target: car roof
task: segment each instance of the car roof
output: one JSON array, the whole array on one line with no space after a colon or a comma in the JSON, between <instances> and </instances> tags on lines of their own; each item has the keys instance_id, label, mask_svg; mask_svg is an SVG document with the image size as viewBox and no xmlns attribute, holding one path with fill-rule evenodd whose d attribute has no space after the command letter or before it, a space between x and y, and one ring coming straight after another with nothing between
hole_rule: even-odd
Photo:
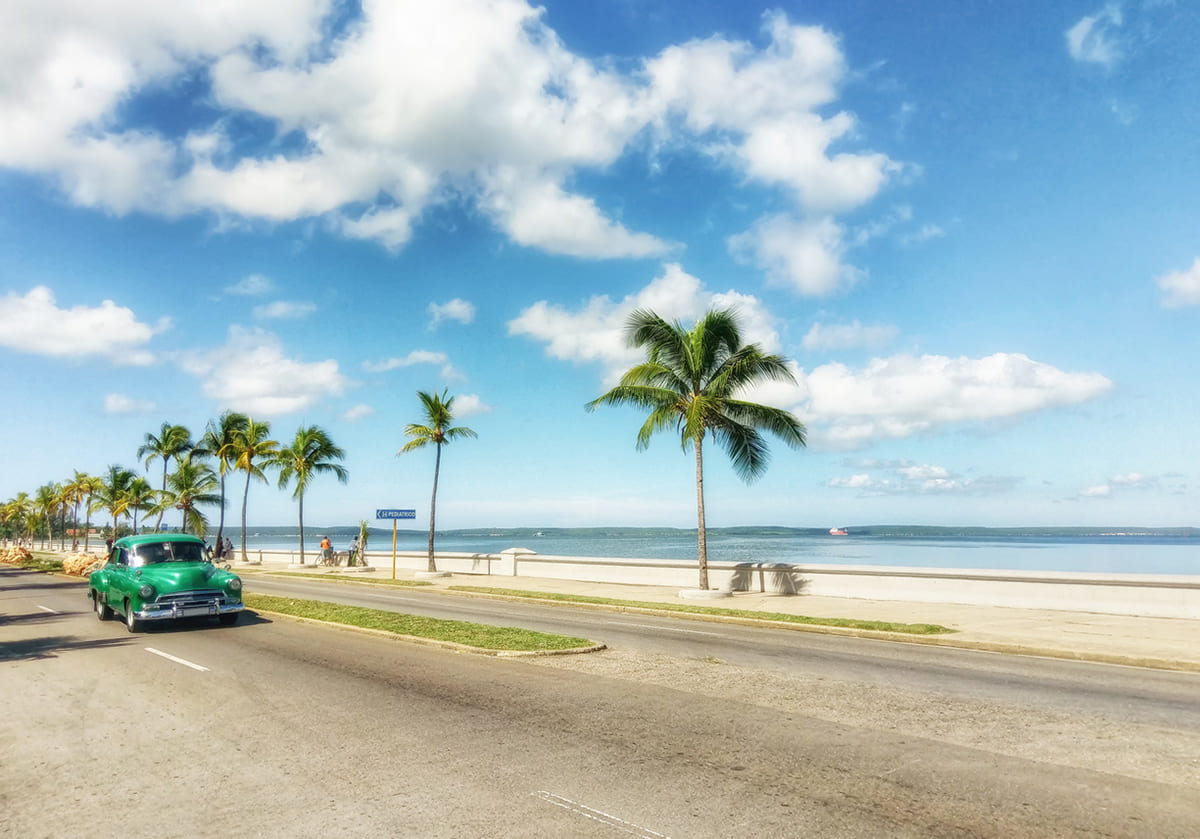
<instances>
[{"instance_id":1,"label":"car roof","mask_svg":"<svg viewBox=\"0 0 1200 839\"><path fill-rule=\"evenodd\" d=\"M141 544L170 542L181 543L195 543L204 544L203 540L196 536L190 534L174 533L152 533L127 536L120 539L114 544L121 547L133 547Z\"/></svg>"}]
</instances>

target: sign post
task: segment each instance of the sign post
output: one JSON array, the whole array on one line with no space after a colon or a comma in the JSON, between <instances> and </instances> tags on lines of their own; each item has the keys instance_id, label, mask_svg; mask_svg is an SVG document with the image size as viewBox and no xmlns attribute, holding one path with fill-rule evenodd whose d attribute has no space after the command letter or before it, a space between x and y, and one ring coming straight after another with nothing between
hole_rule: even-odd
<instances>
[{"instance_id":1,"label":"sign post","mask_svg":"<svg viewBox=\"0 0 1200 839\"><path fill-rule=\"evenodd\" d=\"M393 558L392 579L396 580L396 565L397 523L399 519L415 519L415 510L409 509L376 509L376 519L391 519L393 522Z\"/></svg>"}]
</instances>

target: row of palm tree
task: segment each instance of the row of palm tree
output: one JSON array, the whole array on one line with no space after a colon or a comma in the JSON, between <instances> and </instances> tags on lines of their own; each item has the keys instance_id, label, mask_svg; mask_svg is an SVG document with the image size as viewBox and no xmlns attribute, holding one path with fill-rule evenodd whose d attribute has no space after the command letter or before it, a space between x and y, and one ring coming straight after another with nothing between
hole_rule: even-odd
<instances>
[{"instance_id":1,"label":"row of palm tree","mask_svg":"<svg viewBox=\"0 0 1200 839\"><path fill-rule=\"evenodd\" d=\"M700 589L708 589L702 445L707 435L727 452L739 477L748 483L764 473L769 456L762 432L769 433L794 449L806 445L804 426L790 412L737 398L763 381L795 381L783 357L763 352L757 344L743 344L736 311L711 309L690 328L646 310L635 311L626 322L626 342L646 353L645 361L627 371L618 385L586 405L588 412L602 405L632 405L650 411L637 436L637 449L645 449L654 433L675 428L685 453L694 449L696 484ZM41 486L33 498L24 493L0 506L0 526L32 538L40 526L49 541L54 517L58 515L62 534L68 505L74 510L77 531L80 502L89 513L104 509L112 516L114 532L120 517L131 514L136 532L138 511L157 515L155 529L160 528L164 512L172 508L183 510L184 528L203 536L207 522L199 506L219 506L218 541L224 537L226 480L230 472L246 473L242 497L242 557L245 561L246 512L251 478L266 482L265 469L277 469L279 489L294 483L293 497L298 501L301 563L304 559L303 497L312 480L325 473L347 482L343 451L317 426L301 427L287 448L270 438L270 424L230 410L208 424L204 435L194 443L186 427L164 423L158 434L148 433L137 454L147 467L160 458L163 464L161 487L156 490L131 471L113 465L101 479L77 473L70 483ZM437 493L443 446L457 439L477 437L472 429L454 426L454 397L442 393L418 391L425 422L406 425L404 433L409 439L397 455L434 445L436 452L429 521L428 570L436 573L434 550Z\"/></svg>"},{"instance_id":2,"label":"row of palm tree","mask_svg":"<svg viewBox=\"0 0 1200 839\"><path fill-rule=\"evenodd\" d=\"M349 472L337 463L345 454L319 426L301 426L291 444L284 446L270 437L270 423L230 410L207 424L205 433L195 442L186 426L163 423L159 431L148 433L136 454L148 469L158 459L163 465L161 484L157 490L133 470L116 464L110 465L102 476L93 476L77 471L72 481L41 486L32 498L24 491L0 506L0 525L6 533L31 543L40 533L43 546L53 545L53 521L58 516L59 549L65 549L67 509L73 511L75 535L79 532L79 510L81 503L86 514L83 551L90 550L91 514L105 512L111 519L110 532L115 536L124 519L130 519L132 532L139 532L139 514L156 517L153 530L161 530L164 515L171 509L181 510L183 531L206 537L209 521L202 508L215 506L220 510L216 540L221 545L225 535L226 479L232 471L246 473L242 497L241 528L241 557L244 562L249 488L252 478L267 483L266 469L278 469L278 486L282 489L294 484L293 497L298 500L301 534L301 562L304 562L303 523L303 495L317 475L331 473L345 484Z\"/></svg>"}]
</instances>

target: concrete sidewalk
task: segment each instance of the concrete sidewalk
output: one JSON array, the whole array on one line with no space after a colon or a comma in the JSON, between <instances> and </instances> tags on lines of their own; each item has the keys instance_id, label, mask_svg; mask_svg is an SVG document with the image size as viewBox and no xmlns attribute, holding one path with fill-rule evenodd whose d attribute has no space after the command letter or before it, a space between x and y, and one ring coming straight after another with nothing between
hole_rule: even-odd
<instances>
[{"instance_id":1,"label":"concrete sidewalk","mask_svg":"<svg viewBox=\"0 0 1200 839\"><path fill-rule=\"evenodd\" d=\"M744 592L734 593L731 597L709 601L683 600L675 588L459 573L452 576L432 578L430 591L449 594L452 585L577 595L653 603L665 603L811 616L943 625L956 631L950 635L916 636L823 627L787 625L801 630L882 638L906 642L1187 671L1200 672L1200 621L1179 619L1001 607ZM281 563L257 566L233 562L234 571L326 574L356 581L391 580L391 567L367 571L317 567L293 568ZM414 579L417 574L409 569L397 569L396 579ZM704 617L709 620L730 620L726 618Z\"/></svg>"}]
</instances>

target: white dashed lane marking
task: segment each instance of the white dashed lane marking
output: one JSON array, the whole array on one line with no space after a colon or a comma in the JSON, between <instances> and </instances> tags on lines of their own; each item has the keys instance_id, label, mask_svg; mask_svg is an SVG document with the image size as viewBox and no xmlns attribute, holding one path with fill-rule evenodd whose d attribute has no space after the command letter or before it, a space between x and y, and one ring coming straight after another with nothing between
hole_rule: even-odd
<instances>
[{"instance_id":1,"label":"white dashed lane marking","mask_svg":"<svg viewBox=\"0 0 1200 839\"><path fill-rule=\"evenodd\" d=\"M61 614L58 611L45 606L39 604L37 607L45 612L52 614Z\"/></svg>"},{"instance_id":2,"label":"white dashed lane marking","mask_svg":"<svg viewBox=\"0 0 1200 839\"><path fill-rule=\"evenodd\" d=\"M169 654L153 648L143 648L148 652L182 665L186 666L195 670L203 672L210 672L208 668L203 666Z\"/></svg>"},{"instance_id":3,"label":"white dashed lane marking","mask_svg":"<svg viewBox=\"0 0 1200 839\"><path fill-rule=\"evenodd\" d=\"M595 821L613 828L617 831L645 839L670 839L665 835L644 827L609 814L586 806L580 803L556 794L546 791L538 791L531 794L536 797L588 819Z\"/></svg>"}]
</instances>

